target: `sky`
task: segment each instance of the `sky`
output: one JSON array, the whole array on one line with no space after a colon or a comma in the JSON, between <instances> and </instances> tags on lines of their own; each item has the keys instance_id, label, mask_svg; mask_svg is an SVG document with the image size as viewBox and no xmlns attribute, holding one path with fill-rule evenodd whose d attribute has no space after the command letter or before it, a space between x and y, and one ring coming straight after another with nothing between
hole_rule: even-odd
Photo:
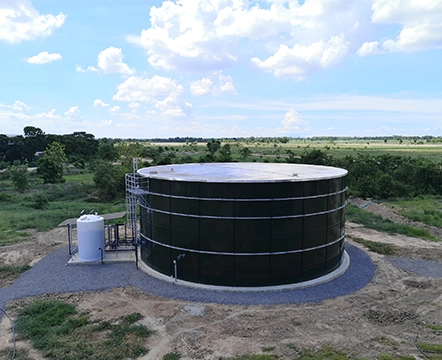
<instances>
[{"instance_id":1,"label":"sky","mask_svg":"<svg viewBox=\"0 0 442 360\"><path fill-rule=\"evenodd\" d=\"M416 136L442 136L442 0L173 0L169 1L143 0L0 0L0 134L21 135L25 126L35 126L50 134L67 134L77 131L85 131L99 138L239 137L386 136L393 135Z\"/></svg>"}]
</instances>

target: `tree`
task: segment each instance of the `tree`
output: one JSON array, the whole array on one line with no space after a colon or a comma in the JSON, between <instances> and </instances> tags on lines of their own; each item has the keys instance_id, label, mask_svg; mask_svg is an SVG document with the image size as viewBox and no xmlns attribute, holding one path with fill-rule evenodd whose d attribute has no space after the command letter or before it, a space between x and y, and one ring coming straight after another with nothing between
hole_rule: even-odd
<instances>
[{"instance_id":1,"label":"tree","mask_svg":"<svg viewBox=\"0 0 442 360\"><path fill-rule=\"evenodd\" d=\"M25 165L19 165L15 166L15 165L10 168L10 177L16 191L20 192L24 192L24 191L29 189L28 176L27 166Z\"/></svg>"},{"instance_id":2,"label":"tree","mask_svg":"<svg viewBox=\"0 0 442 360\"><path fill-rule=\"evenodd\" d=\"M233 161L232 160L231 152L231 148L230 144L226 144L222 146L220 150L220 161L227 162Z\"/></svg>"},{"instance_id":3,"label":"tree","mask_svg":"<svg viewBox=\"0 0 442 360\"><path fill-rule=\"evenodd\" d=\"M27 151L28 154L26 156L28 162L31 162L35 160L35 154L44 150L46 146L46 136L44 132L39 128L31 126L26 126L23 131L24 133L24 140L23 144L22 149Z\"/></svg>"},{"instance_id":4,"label":"tree","mask_svg":"<svg viewBox=\"0 0 442 360\"><path fill-rule=\"evenodd\" d=\"M123 166L119 165L113 165L107 162L101 162L97 167L93 179L102 196L106 198L111 200L115 199L124 194L125 188L125 174L126 172Z\"/></svg>"},{"instance_id":5,"label":"tree","mask_svg":"<svg viewBox=\"0 0 442 360\"><path fill-rule=\"evenodd\" d=\"M300 158L300 162L304 164L323 165L327 165L329 161L327 153L319 149L314 149L310 151L306 150L301 154Z\"/></svg>"},{"instance_id":6,"label":"tree","mask_svg":"<svg viewBox=\"0 0 442 360\"><path fill-rule=\"evenodd\" d=\"M119 156L118 150L116 148L113 144L113 143L106 141L102 141L99 145L97 154L100 159L105 160L112 161L116 160Z\"/></svg>"},{"instance_id":7,"label":"tree","mask_svg":"<svg viewBox=\"0 0 442 360\"><path fill-rule=\"evenodd\" d=\"M36 138L44 135L44 132L39 128L31 126L25 126L23 132L24 130L24 134L25 138Z\"/></svg>"},{"instance_id":8,"label":"tree","mask_svg":"<svg viewBox=\"0 0 442 360\"><path fill-rule=\"evenodd\" d=\"M137 142L130 142L124 141L126 142L119 142L116 147L118 152L118 156L126 172L132 172L132 166L133 162L133 158L141 159L142 155L145 148L144 146Z\"/></svg>"},{"instance_id":9,"label":"tree","mask_svg":"<svg viewBox=\"0 0 442 360\"><path fill-rule=\"evenodd\" d=\"M43 179L45 183L51 183L64 182L63 173L63 163L67 161L67 158L64 150L64 146L58 142L54 142L49 144L45 150L43 157L38 160L37 165L37 172Z\"/></svg>"},{"instance_id":10,"label":"tree","mask_svg":"<svg viewBox=\"0 0 442 360\"><path fill-rule=\"evenodd\" d=\"M242 158L244 161L251 155L251 151L248 147L244 147L244 148L240 150L240 154Z\"/></svg>"},{"instance_id":11,"label":"tree","mask_svg":"<svg viewBox=\"0 0 442 360\"><path fill-rule=\"evenodd\" d=\"M206 143L206 145L207 149L212 156L219 150L220 150L221 146L221 142L218 140L213 140L213 139Z\"/></svg>"}]
</instances>

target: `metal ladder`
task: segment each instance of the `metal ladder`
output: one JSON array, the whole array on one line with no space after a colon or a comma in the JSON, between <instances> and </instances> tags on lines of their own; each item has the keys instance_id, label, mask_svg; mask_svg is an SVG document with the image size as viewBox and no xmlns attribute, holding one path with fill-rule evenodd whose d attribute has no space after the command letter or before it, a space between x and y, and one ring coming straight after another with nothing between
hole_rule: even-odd
<instances>
[{"instance_id":1,"label":"metal ladder","mask_svg":"<svg viewBox=\"0 0 442 360\"><path fill-rule=\"evenodd\" d=\"M132 238L135 243L137 239L137 197L136 190L138 187L137 175L138 165L138 161L135 157L132 160L132 173L125 174L126 188L126 205L128 230L128 236Z\"/></svg>"}]
</instances>

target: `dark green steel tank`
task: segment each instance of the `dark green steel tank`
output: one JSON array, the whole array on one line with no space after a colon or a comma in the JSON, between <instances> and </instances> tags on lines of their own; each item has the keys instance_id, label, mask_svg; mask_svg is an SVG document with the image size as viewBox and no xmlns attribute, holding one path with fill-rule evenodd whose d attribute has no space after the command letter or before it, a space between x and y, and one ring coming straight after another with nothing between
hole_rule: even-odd
<instances>
[{"instance_id":1,"label":"dark green steel tank","mask_svg":"<svg viewBox=\"0 0 442 360\"><path fill-rule=\"evenodd\" d=\"M140 182L144 195L140 210L141 259L150 268L160 273L194 283L235 287L259 287L301 283L327 275L340 267L344 252L346 191L346 170L332 167L294 164L229 163L212 163L208 164L189 164L158 166L140 169L137 175L145 179Z\"/></svg>"}]
</instances>

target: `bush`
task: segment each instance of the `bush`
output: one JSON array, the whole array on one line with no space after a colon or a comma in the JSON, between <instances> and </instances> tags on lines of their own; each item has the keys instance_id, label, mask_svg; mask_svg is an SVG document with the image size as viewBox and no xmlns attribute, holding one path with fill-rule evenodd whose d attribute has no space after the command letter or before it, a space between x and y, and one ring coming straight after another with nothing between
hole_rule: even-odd
<instances>
[{"instance_id":1,"label":"bush","mask_svg":"<svg viewBox=\"0 0 442 360\"><path fill-rule=\"evenodd\" d=\"M10 177L16 191L21 192L23 192L29 189L28 176L27 166L26 165L22 165L20 166L12 166L10 169Z\"/></svg>"},{"instance_id":2,"label":"bush","mask_svg":"<svg viewBox=\"0 0 442 360\"><path fill-rule=\"evenodd\" d=\"M47 196L43 193L36 193L33 197L33 201L31 205L32 208L40 210L45 208L49 201Z\"/></svg>"},{"instance_id":3,"label":"bush","mask_svg":"<svg viewBox=\"0 0 442 360\"><path fill-rule=\"evenodd\" d=\"M103 162L97 166L93 179L102 196L107 199L115 199L124 195L125 187L125 176L126 172L123 166L119 165L112 165L111 163Z\"/></svg>"}]
</instances>

